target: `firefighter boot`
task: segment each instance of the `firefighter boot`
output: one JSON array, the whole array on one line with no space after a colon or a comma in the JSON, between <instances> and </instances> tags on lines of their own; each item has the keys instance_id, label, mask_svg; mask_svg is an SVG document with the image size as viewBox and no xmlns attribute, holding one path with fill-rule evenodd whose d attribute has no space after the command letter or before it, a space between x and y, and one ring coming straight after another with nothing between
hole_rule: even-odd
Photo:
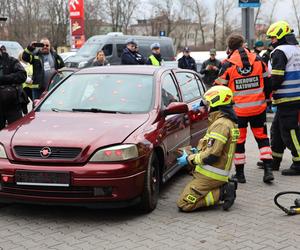
<instances>
[{"instance_id":1,"label":"firefighter boot","mask_svg":"<svg viewBox=\"0 0 300 250\"><path fill-rule=\"evenodd\" d=\"M295 165L294 163L289 167L291 168L282 170L281 174L287 176L291 176L300 175L300 167L299 165Z\"/></svg>"},{"instance_id":2,"label":"firefighter boot","mask_svg":"<svg viewBox=\"0 0 300 250\"><path fill-rule=\"evenodd\" d=\"M272 166L273 171L279 171L280 166L282 159L277 157L273 157Z\"/></svg>"},{"instance_id":3,"label":"firefighter boot","mask_svg":"<svg viewBox=\"0 0 300 250\"><path fill-rule=\"evenodd\" d=\"M223 210L227 211L233 204L235 200L236 196L236 192L235 183L231 181L230 181L222 186L221 187L221 193L220 200L224 201L223 206Z\"/></svg>"},{"instance_id":4,"label":"firefighter boot","mask_svg":"<svg viewBox=\"0 0 300 250\"><path fill-rule=\"evenodd\" d=\"M263 182L267 183L271 183L274 179L274 177L272 171L272 163L264 163L264 171Z\"/></svg>"},{"instance_id":5,"label":"firefighter boot","mask_svg":"<svg viewBox=\"0 0 300 250\"><path fill-rule=\"evenodd\" d=\"M233 179L240 183L246 183L246 181L244 173L244 165L237 165L235 166L236 168L236 174L232 176L232 180Z\"/></svg>"}]
</instances>

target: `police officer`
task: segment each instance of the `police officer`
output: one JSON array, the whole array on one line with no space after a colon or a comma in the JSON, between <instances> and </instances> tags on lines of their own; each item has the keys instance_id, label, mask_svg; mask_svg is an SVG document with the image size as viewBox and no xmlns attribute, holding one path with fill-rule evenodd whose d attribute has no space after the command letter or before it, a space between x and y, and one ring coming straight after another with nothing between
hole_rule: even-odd
<instances>
[{"instance_id":1,"label":"police officer","mask_svg":"<svg viewBox=\"0 0 300 250\"><path fill-rule=\"evenodd\" d=\"M207 60L203 62L202 67L200 73L204 75L203 80L205 84L209 87L211 87L213 84L216 78L218 77L219 71L221 68L221 62L217 59L216 58L216 50L214 49L210 49L210 58Z\"/></svg>"},{"instance_id":2,"label":"police officer","mask_svg":"<svg viewBox=\"0 0 300 250\"><path fill-rule=\"evenodd\" d=\"M33 99L39 99L41 95L48 85L52 76L56 71L58 69L64 67L64 63L62 58L52 49L51 44L48 38L42 38L39 43L33 42L23 51L22 58L24 61L29 63L33 66L32 85L33 85L32 92Z\"/></svg>"},{"instance_id":3,"label":"police officer","mask_svg":"<svg viewBox=\"0 0 300 250\"><path fill-rule=\"evenodd\" d=\"M277 106L277 111L271 127L271 143L273 154L273 170L279 170L280 165L285 147L286 147L291 151L293 158L292 157L293 162L289 169L282 170L282 175L300 175L300 145L299 141L300 137L300 133L298 123L298 116L300 108L300 48L293 32L288 23L284 21L279 21L271 25L267 31L267 35L271 40L274 49L271 54L271 63L272 69L271 73L273 96L273 105Z\"/></svg>"},{"instance_id":4,"label":"police officer","mask_svg":"<svg viewBox=\"0 0 300 250\"><path fill-rule=\"evenodd\" d=\"M176 159L180 166L185 166L189 164L194 167L193 178L185 187L177 202L178 207L183 211L188 212L195 210L201 207L205 207L212 206L219 203L219 201L223 201L223 209L228 210L234 202L236 196L235 192L236 184L228 180L228 177L232 163L233 156L235 151L236 143L239 133L236 122L237 118L232 108L232 102L233 94L231 90L224 86L214 86L207 91L204 95L204 99L208 102L209 108L209 126L205 137L200 140L197 148L192 150L196 154L187 155L185 150L182 156Z\"/></svg>"},{"instance_id":5,"label":"police officer","mask_svg":"<svg viewBox=\"0 0 300 250\"><path fill-rule=\"evenodd\" d=\"M266 97L269 97L270 93L270 85L268 75L268 69L261 59L243 47L244 43L244 37L238 34L231 34L227 40L227 44L230 51L229 57L222 66L219 76L214 83L228 86L234 92L234 109L238 117L238 123L240 132L240 136L237 145L236 153L234 159L236 170L235 178L241 183L245 183L246 179L244 173L244 165L246 162L245 145L248 123L250 123L251 129L257 142L260 153L260 158L264 164L264 171L263 182L270 183L274 178L272 171L272 153L269 140L267 133L266 120Z\"/></svg>"},{"instance_id":6,"label":"police officer","mask_svg":"<svg viewBox=\"0 0 300 250\"><path fill-rule=\"evenodd\" d=\"M188 69L193 70L197 72L197 68L196 63L193 57L190 56L190 48L186 47L183 50L183 55L178 61L178 67L184 69Z\"/></svg>"},{"instance_id":7,"label":"police officer","mask_svg":"<svg viewBox=\"0 0 300 250\"><path fill-rule=\"evenodd\" d=\"M159 66L161 65L162 59L160 49L160 44L156 42L156 43L151 44L150 49L151 47L152 55L150 55L146 64L150 65Z\"/></svg>"},{"instance_id":8,"label":"police officer","mask_svg":"<svg viewBox=\"0 0 300 250\"><path fill-rule=\"evenodd\" d=\"M124 65L141 65L145 64L145 60L143 56L138 52L137 47L138 47L137 43L134 39L130 38L126 40L126 47L123 51L122 55L121 56L121 64Z\"/></svg>"},{"instance_id":9,"label":"police officer","mask_svg":"<svg viewBox=\"0 0 300 250\"><path fill-rule=\"evenodd\" d=\"M7 122L9 124L17 120L22 117L22 96L23 92L22 87L22 83L26 81L27 76L25 70L18 60L10 56L5 52L0 49L0 130L4 128Z\"/></svg>"}]
</instances>

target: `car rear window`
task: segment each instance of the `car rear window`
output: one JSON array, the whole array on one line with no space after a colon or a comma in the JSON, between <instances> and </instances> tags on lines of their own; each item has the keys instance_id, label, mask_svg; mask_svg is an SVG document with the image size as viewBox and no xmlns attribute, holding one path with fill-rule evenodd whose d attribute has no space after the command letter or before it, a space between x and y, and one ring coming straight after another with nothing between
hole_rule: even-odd
<instances>
[{"instance_id":1,"label":"car rear window","mask_svg":"<svg viewBox=\"0 0 300 250\"><path fill-rule=\"evenodd\" d=\"M61 84L46 98L37 111L50 111L54 109L64 111L71 111L74 109L99 109L107 111L111 111L135 113L144 113L149 111L152 105L153 87L153 76L139 74L135 75L131 74L74 74L68 78Z\"/></svg>"}]
</instances>

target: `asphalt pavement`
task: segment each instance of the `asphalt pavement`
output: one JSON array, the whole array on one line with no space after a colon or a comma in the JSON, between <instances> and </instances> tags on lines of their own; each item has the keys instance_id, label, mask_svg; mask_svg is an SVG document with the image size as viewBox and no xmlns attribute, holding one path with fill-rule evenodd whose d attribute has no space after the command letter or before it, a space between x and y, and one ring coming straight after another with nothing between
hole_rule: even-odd
<instances>
[{"instance_id":1,"label":"asphalt pavement","mask_svg":"<svg viewBox=\"0 0 300 250\"><path fill-rule=\"evenodd\" d=\"M300 215L292 217L286 215L273 204L273 197L278 191L291 190L300 191L299 177L292 177L282 176L279 172L275 172L275 182L271 185L267 185L262 182L263 171L257 168L256 163L258 159L259 152L252 134L248 132L248 140L246 145L247 157L246 173L247 183L239 185L237 192L237 199L230 211L226 212L217 207L209 210L187 213L180 213L176 206L176 200L181 190L191 177L183 173L179 173L163 187L157 208L150 214L141 214L131 209L105 210L94 210L82 208L21 205L12 205L0 207L0 245L1 249L128 249L182 249L186 250L199 249L300 249ZM281 168L288 168L291 163L291 157L287 150ZM295 196L282 200L287 204L292 205Z\"/></svg>"}]
</instances>

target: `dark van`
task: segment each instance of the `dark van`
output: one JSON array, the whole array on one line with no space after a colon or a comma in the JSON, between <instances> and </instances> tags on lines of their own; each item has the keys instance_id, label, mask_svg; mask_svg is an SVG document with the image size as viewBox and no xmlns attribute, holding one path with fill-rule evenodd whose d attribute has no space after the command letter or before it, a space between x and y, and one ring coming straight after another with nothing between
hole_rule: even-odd
<instances>
[{"instance_id":1,"label":"dark van","mask_svg":"<svg viewBox=\"0 0 300 250\"><path fill-rule=\"evenodd\" d=\"M91 65L96 56L97 51L102 49L104 52L108 61L111 65L117 65L121 63L121 55L125 46L125 41L129 38L134 38L137 42L139 47L139 51L143 56L148 57L151 53L150 45L155 42L159 42L161 46L161 50L162 58L166 61L170 61L175 60L175 53L172 39L168 37L139 36L124 35L121 33L116 32L112 32L105 35L99 35L90 37L83 46L83 47L79 49L76 55L69 57L64 64L68 67L76 68L80 68L87 67Z\"/></svg>"}]
</instances>

